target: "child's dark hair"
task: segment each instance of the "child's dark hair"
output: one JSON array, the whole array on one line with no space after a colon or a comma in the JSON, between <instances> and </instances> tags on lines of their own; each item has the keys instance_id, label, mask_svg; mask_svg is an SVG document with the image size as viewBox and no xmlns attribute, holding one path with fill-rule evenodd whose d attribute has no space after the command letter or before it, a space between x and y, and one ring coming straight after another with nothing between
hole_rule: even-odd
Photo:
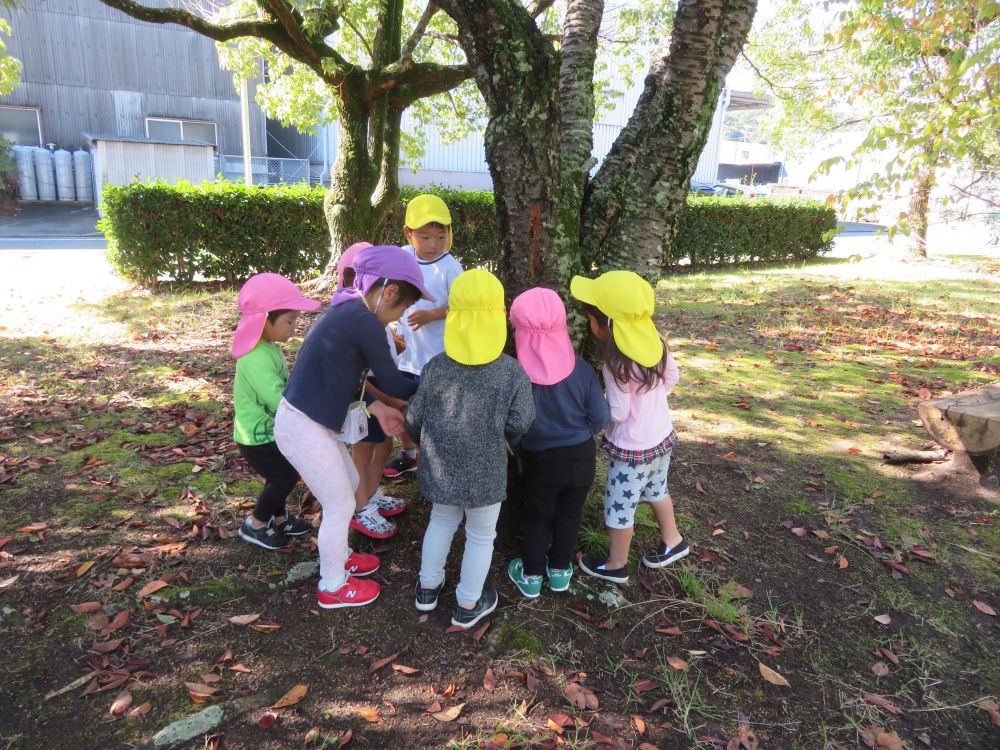
<instances>
[{"instance_id":1,"label":"child's dark hair","mask_svg":"<svg viewBox=\"0 0 1000 750\"><path fill-rule=\"evenodd\" d=\"M642 366L620 351L616 343L612 332L606 340L598 342L597 353L607 366L616 382L622 385L632 382L637 382L646 390L653 388L664 379L667 360L667 350L665 344L660 360L651 367ZM594 305L583 303L585 313L595 319L602 328L611 328L613 323L607 315Z\"/></svg>"},{"instance_id":2,"label":"child's dark hair","mask_svg":"<svg viewBox=\"0 0 1000 750\"><path fill-rule=\"evenodd\" d=\"M356 275L354 268L349 266L343 270L343 287L348 289L353 287Z\"/></svg>"},{"instance_id":3,"label":"child's dark hair","mask_svg":"<svg viewBox=\"0 0 1000 750\"><path fill-rule=\"evenodd\" d=\"M396 285L399 290L400 300L404 302L407 307L416 302L422 297L422 293L415 285L408 281L392 279L380 278L372 285L371 289L391 285Z\"/></svg>"},{"instance_id":4,"label":"child's dark hair","mask_svg":"<svg viewBox=\"0 0 1000 750\"><path fill-rule=\"evenodd\" d=\"M279 309L267 312L267 319L272 325L276 322L277 318L284 314L293 311L288 309Z\"/></svg>"}]
</instances>

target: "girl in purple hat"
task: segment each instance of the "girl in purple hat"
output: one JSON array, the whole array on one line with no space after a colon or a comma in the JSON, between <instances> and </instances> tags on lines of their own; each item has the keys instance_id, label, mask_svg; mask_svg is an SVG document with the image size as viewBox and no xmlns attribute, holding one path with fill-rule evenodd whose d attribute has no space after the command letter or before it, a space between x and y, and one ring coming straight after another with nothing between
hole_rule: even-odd
<instances>
[{"instance_id":1,"label":"girl in purple hat","mask_svg":"<svg viewBox=\"0 0 1000 750\"><path fill-rule=\"evenodd\" d=\"M348 529L355 511L355 493L360 479L345 445L365 437L368 411L375 416L387 435L398 435L403 429L403 413L365 394L364 377L370 369L383 392L394 398L409 399L417 385L398 371L386 346L385 326L398 319L407 307L422 297L434 301L425 289L420 268L410 255L396 246L376 246L360 251L353 262L354 284L336 291L329 310L312 326L297 357L296 365L275 416L275 438L280 449L301 476L324 510L318 536L320 579L317 595L318 607L328 609L366 605L375 599L381 590L377 582L356 575L374 572L380 562L376 556L352 553L348 546Z\"/></svg>"},{"instance_id":2,"label":"girl in purple hat","mask_svg":"<svg viewBox=\"0 0 1000 750\"><path fill-rule=\"evenodd\" d=\"M243 315L233 338L232 354L236 361L233 397L234 413L234 440L242 457L266 481L252 513L240 526L238 534L241 539L266 549L278 549L290 543L290 537L304 534L312 528L311 524L286 512L286 499L299 481L299 475L277 447L274 437L274 416L289 374L279 343L285 343L294 332L300 311L313 312L320 306L319 302L305 298L293 282L278 274L263 273L249 278L238 294L238 306Z\"/></svg>"}]
</instances>

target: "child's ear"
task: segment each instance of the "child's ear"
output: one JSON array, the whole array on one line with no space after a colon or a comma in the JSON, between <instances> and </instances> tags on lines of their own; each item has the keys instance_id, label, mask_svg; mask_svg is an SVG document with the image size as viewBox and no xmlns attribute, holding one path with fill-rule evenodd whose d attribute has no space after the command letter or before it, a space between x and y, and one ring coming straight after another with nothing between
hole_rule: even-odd
<instances>
[{"instance_id":1,"label":"child's ear","mask_svg":"<svg viewBox=\"0 0 1000 750\"><path fill-rule=\"evenodd\" d=\"M408 241L412 241L412 230L408 227L404 226L403 230L404 236Z\"/></svg>"}]
</instances>

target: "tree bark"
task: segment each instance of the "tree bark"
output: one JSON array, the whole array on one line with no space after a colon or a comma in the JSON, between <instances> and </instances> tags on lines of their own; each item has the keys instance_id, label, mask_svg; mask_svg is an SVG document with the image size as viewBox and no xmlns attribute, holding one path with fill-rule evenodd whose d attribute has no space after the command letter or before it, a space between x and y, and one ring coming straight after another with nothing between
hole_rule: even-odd
<instances>
[{"instance_id":1,"label":"tree bark","mask_svg":"<svg viewBox=\"0 0 1000 750\"><path fill-rule=\"evenodd\" d=\"M938 138L930 138L925 141L921 150L913 189L908 208L908 221L909 229L907 247L907 252L910 257L917 259L927 259L927 239L929 220L930 201L933 189L936 184L936 168L939 155L939 145Z\"/></svg>"},{"instance_id":2,"label":"tree bark","mask_svg":"<svg viewBox=\"0 0 1000 750\"><path fill-rule=\"evenodd\" d=\"M560 288L568 272L570 259L559 255L552 238L557 235L556 213L559 191L559 56L522 5L515 0L469 3L462 0L444 0L437 4L457 22L460 40L491 114L485 130L485 149L492 179L503 257L499 271L509 296L536 285Z\"/></svg>"},{"instance_id":3,"label":"tree bark","mask_svg":"<svg viewBox=\"0 0 1000 750\"><path fill-rule=\"evenodd\" d=\"M599 269L628 268L653 280L660 274L664 255L673 241L675 219L684 206L692 175L705 144L725 77L746 41L756 8L756 0L683 0L679 3L668 51L657 55L652 63L637 107L591 184L583 208L584 261L595 264Z\"/></svg>"}]
</instances>

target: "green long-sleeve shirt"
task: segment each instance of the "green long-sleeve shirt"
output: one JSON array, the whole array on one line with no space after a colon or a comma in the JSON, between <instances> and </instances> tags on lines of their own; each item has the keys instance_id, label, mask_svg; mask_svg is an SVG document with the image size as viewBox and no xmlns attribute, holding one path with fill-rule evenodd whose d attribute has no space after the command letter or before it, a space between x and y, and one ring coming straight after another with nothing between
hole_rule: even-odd
<instances>
[{"instance_id":1,"label":"green long-sleeve shirt","mask_svg":"<svg viewBox=\"0 0 1000 750\"><path fill-rule=\"evenodd\" d=\"M275 344L261 340L252 350L237 360L233 399L234 411L234 424L233 437L237 443L251 446L274 442L274 417L288 379L288 369L281 349Z\"/></svg>"}]
</instances>

